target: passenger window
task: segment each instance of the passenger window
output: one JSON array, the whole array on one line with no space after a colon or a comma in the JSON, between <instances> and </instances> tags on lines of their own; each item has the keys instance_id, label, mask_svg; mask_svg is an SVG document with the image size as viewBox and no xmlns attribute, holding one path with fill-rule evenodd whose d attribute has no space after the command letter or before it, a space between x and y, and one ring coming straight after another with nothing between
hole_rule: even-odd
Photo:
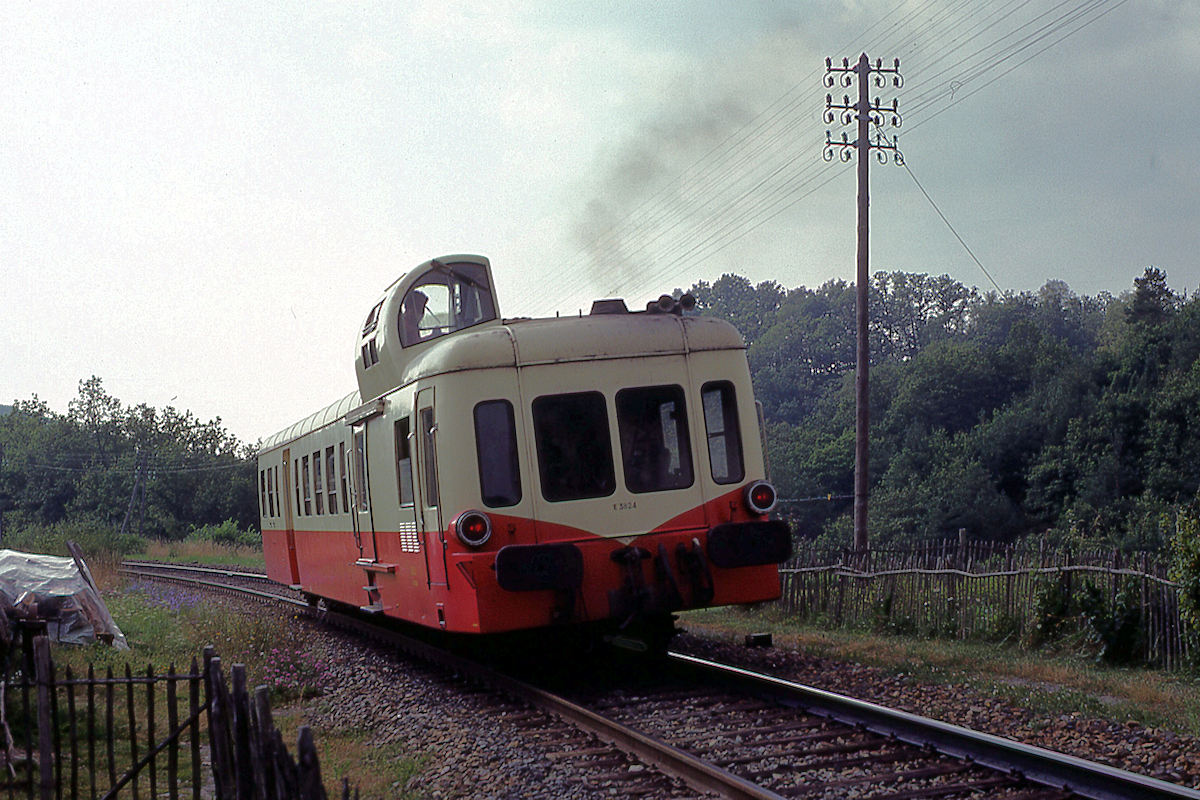
<instances>
[{"instance_id":1,"label":"passenger window","mask_svg":"<svg viewBox=\"0 0 1200 800\"><path fill-rule=\"evenodd\" d=\"M314 489L315 511L317 515L324 515L324 483L322 475L322 468L321 451L319 450L313 454L312 459L314 474Z\"/></svg>"},{"instance_id":2,"label":"passenger window","mask_svg":"<svg viewBox=\"0 0 1200 800\"><path fill-rule=\"evenodd\" d=\"M424 475L425 498L424 505L428 507L437 507L439 503L439 497L436 468L436 445L434 435L435 430L433 408L425 408L420 410L421 444L423 452L422 464Z\"/></svg>"},{"instance_id":3,"label":"passenger window","mask_svg":"<svg viewBox=\"0 0 1200 800\"><path fill-rule=\"evenodd\" d=\"M714 481L720 484L739 483L744 477L743 457L734 388L730 382L709 382L702 387L702 401L708 444L710 467Z\"/></svg>"},{"instance_id":4,"label":"passenger window","mask_svg":"<svg viewBox=\"0 0 1200 800\"><path fill-rule=\"evenodd\" d=\"M482 502L489 507L506 507L518 504L522 498L514 414L512 404L505 400L484 401L476 405L474 411L474 423Z\"/></svg>"},{"instance_id":5,"label":"passenger window","mask_svg":"<svg viewBox=\"0 0 1200 800\"><path fill-rule=\"evenodd\" d=\"M405 296L397 322L402 345L406 347L491 320L495 318L495 307L485 268L481 265L470 263L438 264L415 283Z\"/></svg>"},{"instance_id":6,"label":"passenger window","mask_svg":"<svg viewBox=\"0 0 1200 800\"><path fill-rule=\"evenodd\" d=\"M683 388L676 386L660 386L620 390L615 397L626 487L632 492L641 493L686 488L694 483Z\"/></svg>"},{"instance_id":7,"label":"passenger window","mask_svg":"<svg viewBox=\"0 0 1200 800\"><path fill-rule=\"evenodd\" d=\"M548 501L563 501L611 495L616 488L605 398L598 392L585 393L542 396L533 401L532 408L542 493Z\"/></svg>"},{"instance_id":8,"label":"passenger window","mask_svg":"<svg viewBox=\"0 0 1200 800\"><path fill-rule=\"evenodd\" d=\"M335 452L333 446L328 446L325 451L325 460L326 482L328 505L328 510L331 515L339 513L337 489Z\"/></svg>"},{"instance_id":9,"label":"passenger window","mask_svg":"<svg viewBox=\"0 0 1200 800\"><path fill-rule=\"evenodd\" d=\"M401 507L413 507L414 501L412 463L409 438L410 422L408 416L394 422L394 432L399 500Z\"/></svg>"},{"instance_id":10,"label":"passenger window","mask_svg":"<svg viewBox=\"0 0 1200 800\"><path fill-rule=\"evenodd\" d=\"M282 515L282 503L279 496L278 485L278 472L279 468L277 464L276 466L272 467L269 473L270 477L269 491L272 504L272 516L278 516Z\"/></svg>"},{"instance_id":11,"label":"passenger window","mask_svg":"<svg viewBox=\"0 0 1200 800\"><path fill-rule=\"evenodd\" d=\"M304 515L312 515L312 505L310 475L310 467L309 456L305 455L302 459L303 495Z\"/></svg>"}]
</instances>

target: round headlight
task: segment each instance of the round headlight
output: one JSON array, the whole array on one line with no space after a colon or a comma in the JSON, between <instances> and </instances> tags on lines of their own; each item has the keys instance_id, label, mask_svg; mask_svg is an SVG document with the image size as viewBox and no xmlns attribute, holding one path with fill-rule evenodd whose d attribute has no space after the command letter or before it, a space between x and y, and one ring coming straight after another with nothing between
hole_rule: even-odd
<instances>
[{"instance_id":1,"label":"round headlight","mask_svg":"<svg viewBox=\"0 0 1200 800\"><path fill-rule=\"evenodd\" d=\"M750 509L760 514L766 514L774 508L777 498L776 491L770 483L761 480L753 483L746 488L746 502Z\"/></svg>"},{"instance_id":2,"label":"round headlight","mask_svg":"<svg viewBox=\"0 0 1200 800\"><path fill-rule=\"evenodd\" d=\"M454 524L456 536L465 545L476 548L485 544L490 538L492 531L490 520L485 513L475 510L471 510L462 513L455 519Z\"/></svg>"}]
</instances>

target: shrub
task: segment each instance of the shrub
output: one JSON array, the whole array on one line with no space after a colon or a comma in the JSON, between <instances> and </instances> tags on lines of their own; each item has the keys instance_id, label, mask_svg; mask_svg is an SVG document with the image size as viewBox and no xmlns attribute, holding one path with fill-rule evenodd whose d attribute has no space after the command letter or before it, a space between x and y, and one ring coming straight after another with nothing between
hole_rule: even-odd
<instances>
[{"instance_id":1,"label":"shrub","mask_svg":"<svg viewBox=\"0 0 1200 800\"><path fill-rule=\"evenodd\" d=\"M1039 580L1035 593L1035 605L1033 622L1026 635L1024 644L1031 648L1037 648L1059 637L1063 632L1067 623L1076 616L1076 609L1065 575L1052 579Z\"/></svg>"},{"instance_id":2,"label":"shrub","mask_svg":"<svg viewBox=\"0 0 1200 800\"><path fill-rule=\"evenodd\" d=\"M79 546L87 559L115 561L145 548L145 543L142 538L129 533L121 534L118 528L110 524L91 519L83 518L50 524L30 523L10 531L5 531L3 547L25 552L63 556L70 556L66 543L73 540Z\"/></svg>"},{"instance_id":3,"label":"shrub","mask_svg":"<svg viewBox=\"0 0 1200 800\"><path fill-rule=\"evenodd\" d=\"M1175 530L1171 540L1171 561L1170 578L1179 584L1180 612L1187 625L1194 644L1192 652L1197 653L1200 646L1200 625L1200 517L1194 509L1183 509L1176 516ZM1200 652L1196 657L1200 660Z\"/></svg>"},{"instance_id":4,"label":"shrub","mask_svg":"<svg viewBox=\"0 0 1200 800\"><path fill-rule=\"evenodd\" d=\"M1098 659L1110 664L1126 665L1140 662L1144 656L1145 638L1139 594L1133 581L1123 581L1110 605L1105 592L1090 581L1085 581L1079 599L1081 611L1091 630L1092 639L1100 645Z\"/></svg>"},{"instance_id":5,"label":"shrub","mask_svg":"<svg viewBox=\"0 0 1200 800\"><path fill-rule=\"evenodd\" d=\"M258 548L261 544L261 539L259 533L253 529L245 530L240 529L232 519L228 519L218 525L208 525L195 528L188 534L187 539L192 540L206 541L228 546Z\"/></svg>"}]
</instances>

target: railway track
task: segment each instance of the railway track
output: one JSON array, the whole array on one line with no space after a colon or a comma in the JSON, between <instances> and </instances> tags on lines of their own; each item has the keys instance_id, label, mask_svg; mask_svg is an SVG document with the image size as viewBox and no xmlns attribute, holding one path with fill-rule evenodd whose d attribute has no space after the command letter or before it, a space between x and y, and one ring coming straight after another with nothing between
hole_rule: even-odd
<instances>
[{"instance_id":1,"label":"railway track","mask_svg":"<svg viewBox=\"0 0 1200 800\"><path fill-rule=\"evenodd\" d=\"M646 787L626 786L627 793L664 794L654 770L683 781L697 794L736 798L825 797L918 798L1008 798L1026 800L1079 797L1100 800L1200 798L1200 792L1106 766L684 654L671 653L651 670L630 669L616 682L599 677L595 686L568 685L564 691L545 689L548 682L520 668L501 672L352 615L322 610L322 615L337 626L374 638L563 721L655 770L614 769L611 778L646 782ZM312 609L300 595L257 574L207 568L127 562L123 571L144 578L178 581ZM569 740L554 755L594 760L597 751Z\"/></svg>"}]
</instances>

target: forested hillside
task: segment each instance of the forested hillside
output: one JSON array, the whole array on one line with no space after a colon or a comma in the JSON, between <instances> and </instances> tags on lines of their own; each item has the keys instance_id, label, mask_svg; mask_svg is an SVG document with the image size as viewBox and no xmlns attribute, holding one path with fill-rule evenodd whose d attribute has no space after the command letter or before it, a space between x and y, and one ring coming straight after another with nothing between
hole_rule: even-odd
<instances>
[{"instance_id":1,"label":"forested hillside","mask_svg":"<svg viewBox=\"0 0 1200 800\"><path fill-rule=\"evenodd\" d=\"M1079 296L1061 281L1050 281L1035 293L983 294L946 276L879 272L870 286L871 374L871 537L874 545L943 538L965 527L972 538L1008 540L1029 533L1157 549L1171 538L1173 510L1196 501L1200 474L1200 301L1172 290L1163 271L1149 267L1122 296ZM736 274L691 287L701 312L729 318L744 333L758 397L764 405L773 476L801 528L801 534L845 547L851 540L850 501L853 480L855 330L853 285L839 281L787 290L773 281L754 285Z\"/></svg>"},{"instance_id":2,"label":"forested hillside","mask_svg":"<svg viewBox=\"0 0 1200 800\"><path fill-rule=\"evenodd\" d=\"M876 274L871 289L871 538L874 545L940 539L965 527L972 538L1009 540L1030 533L1156 550L1172 537L1174 510L1197 501L1200 470L1200 300L1171 290L1162 271L1149 267L1122 296L1079 296L1058 280L1033 293L983 294L947 277L898 273ZM253 454L215 420L206 422L172 408L126 407L94 377L83 382L65 414L55 413L35 397L0 417L0 508L5 528L86 519L118 527L129 517L145 535L178 539L194 527L232 520L242 529L257 526ZM850 541L854 427L854 287L842 281L792 289L729 275L691 287L700 312L726 317L744 333L758 397L763 402L774 478L801 535L845 547Z\"/></svg>"},{"instance_id":3,"label":"forested hillside","mask_svg":"<svg viewBox=\"0 0 1200 800\"><path fill-rule=\"evenodd\" d=\"M160 538L183 538L194 528L232 520L241 528L258 528L253 452L224 429L219 419L206 422L170 407L160 411L145 405L127 407L106 392L99 377L81 381L78 397L70 402L66 414L56 413L35 397L26 401L18 400L10 413L0 417L0 509L5 533L23 528L46 529L63 524L96 524L117 531L128 521L128 531Z\"/></svg>"}]
</instances>

